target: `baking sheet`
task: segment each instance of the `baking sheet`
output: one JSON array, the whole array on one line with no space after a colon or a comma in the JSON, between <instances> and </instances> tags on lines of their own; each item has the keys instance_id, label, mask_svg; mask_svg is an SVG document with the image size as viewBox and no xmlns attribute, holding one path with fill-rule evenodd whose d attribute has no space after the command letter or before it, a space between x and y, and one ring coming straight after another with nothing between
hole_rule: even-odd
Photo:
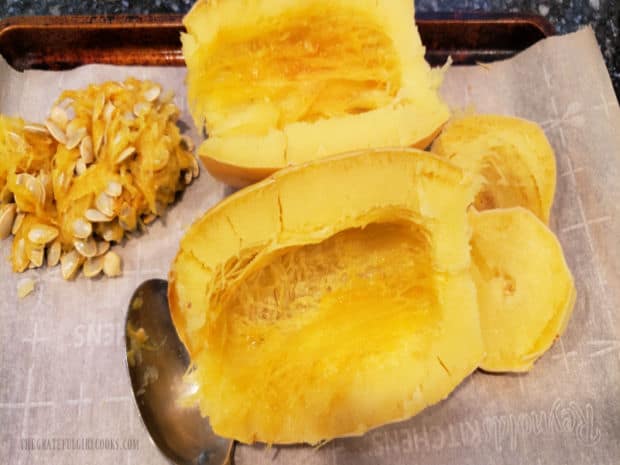
<instances>
[{"instance_id":1,"label":"baking sheet","mask_svg":"<svg viewBox=\"0 0 620 465\"><path fill-rule=\"evenodd\" d=\"M41 69L60 70L91 63L123 65L138 65L184 66L179 33L185 30L182 21L184 14L139 14L141 15L87 16L40 16L10 17L0 21L0 52L14 69ZM555 33L547 19L539 15L513 12L493 13L478 11L448 13L416 13L416 22L422 41L427 47L426 59L435 66L443 64L450 53L455 63L464 64L474 64L478 61L493 61L510 57L541 39Z\"/></svg>"},{"instance_id":2,"label":"baking sheet","mask_svg":"<svg viewBox=\"0 0 620 465\"><path fill-rule=\"evenodd\" d=\"M620 333L617 308L620 298L620 110L591 28L570 35L546 39L511 60L481 67L454 67L447 73L442 93L454 108L474 106L478 111L504 113L532 119L543 126L557 153L558 183L552 221L577 282L578 297L575 310L566 332L528 374L496 376L475 372L448 399L405 422L380 428L361 437L333 441L319 448L247 446L237 447L236 464L451 464L616 465L620 459ZM165 278L183 231L198 216L231 191L203 172L165 217L151 226L143 237L116 248L124 259L124 275L118 279L62 281L59 269L30 270L22 275L13 274L8 263L10 239L0 245L0 462L14 464L167 464L148 438L133 401L125 365L123 320L133 288L148 278ZM0 111L41 122L54 99L63 89L129 76L152 79L177 92L176 102L183 110L183 120L192 128L185 104L183 68L88 66L65 72L31 71L17 74L0 60ZM26 276L36 279L36 291L22 301L17 298L17 282ZM30 450L33 446L55 450Z\"/></svg>"}]
</instances>

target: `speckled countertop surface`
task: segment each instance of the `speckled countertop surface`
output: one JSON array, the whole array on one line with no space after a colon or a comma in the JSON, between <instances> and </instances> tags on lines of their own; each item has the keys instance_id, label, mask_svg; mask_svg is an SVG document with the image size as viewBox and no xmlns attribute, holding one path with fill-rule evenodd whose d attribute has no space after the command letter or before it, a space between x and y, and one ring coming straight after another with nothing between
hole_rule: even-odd
<instances>
[{"instance_id":1,"label":"speckled countertop surface","mask_svg":"<svg viewBox=\"0 0 620 465\"><path fill-rule=\"evenodd\" d=\"M512 12L535 13L546 17L554 26L558 33L572 32L584 25L591 24L594 28L618 96L620 96L620 0L549 0L540 2L533 0L416 0L416 10L420 12L440 12L460 10L476 10L492 12ZM143 0L139 1L121 0L0 0L0 19L10 16L25 15L101 14L183 13L189 10L195 0Z\"/></svg>"}]
</instances>

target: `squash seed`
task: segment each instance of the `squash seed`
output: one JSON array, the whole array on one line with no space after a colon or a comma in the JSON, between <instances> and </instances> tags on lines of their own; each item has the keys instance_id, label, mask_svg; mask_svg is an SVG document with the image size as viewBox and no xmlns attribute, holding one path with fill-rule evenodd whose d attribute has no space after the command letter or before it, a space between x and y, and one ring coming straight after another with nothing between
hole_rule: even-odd
<instances>
[{"instance_id":1,"label":"squash seed","mask_svg":"<svg viewBox=\"0 0 620 465\"><path fill-rule=\"evenodd\" d=\"M116 222L105 225L102 232L102 236L105 241L112 242L112 241L116 242L120 242L123 238L124 232L123 228Z\"/></svg>"},{"instance_id":2,"label":"squash seed","mask_svg":"<svg viewBox=\"0 0 620 465\"><path fill-rule=\"evenodd\" d=\"M66 135L62 129L56 124L50 120L46 120L45 125L49 132L55 140L63 145L67 143L67 139Z\"/></svg>"},{"instance_id":3,"label":"squash seed","mask_svg":"<svg viewBox=\"0 0 620 465\"><path fill-rule=\"evenodd\" d=\"M44 224L35 224L28 232L28 237L29 241L35 244L40 245L44 245L52 241L57 238L59 234L59 230L55 227Z\"/></svg>"},{"instance_id":4,"label":"squash seed","mask_svg":"<svg viewBox=\"0 0 620 465\"><path fill-rule=\"evenodd\" d=\"M33 279L29 278L24 278L18 282L17 289L17 295L21 300L34 291L35 287L35 283Z\"/></svg>"},{"instance_id":5,"label":"squash seed","mask_svg":"<svg viewBox=\"0 0 620 465\"><path fill-rule=\"evenodd\" d=\"M93 149L92 140L91 136L87 135L80 141L80 156L84 163L87 165L94 161L94 156Z\"/></svg>"},{"instance_id":6,"label":"squash seed","mask_svg":"<svg viewBox=\"0 0 620 465\"><path fill-rule=\"evenodd\" d=\"M25 141L22 136L14 132L10 131L8 131L8 136L19 146L24 146L22 145L26 142Z\"/></svg>"},{"instance_id":7,"label":"squash seed","mask_svg":"<svg viewBox=\"0 0 620 465\"><path fill-rule=\"evenodd\" d=\"M194 178L197 178L199 176L200 172L200 170L198 162L196 158L192 156L192 174Z\"/></svg>"},{"instance_id":8,"label":"squash seed","mask_svg":"<svg viewBox=\"0 0 620 465\"><path fill-rule=\"evenodd\" d=\"M102 92L98 94L94 102L93 106L92 119L95 120L99 119L105 105L105 94Z\"/></svg>"},{"instance_id":9,"label":"squash seed","mask_svg":"<svg viewBox=\"0 0 620 465\"><path fill-rule=\"evenodd\" d=\"M86 210L85 215L86 219L92 222L107 222L112 220L112 218L107 216L100 211L96 209L91 208Z\"/></svg>"},{"instance_id":10,"label":"squash seed","mask_svg":"<svg viewBox=\"0 0 620 465\"><path fill-rule=\"evenodd\" d=\"M121 163L133 155L136 151L135 147L131 146L129 146L123 150L118 156L115 162L117 164Z\"/></svg>"},{"instance_id":11,"label":"squash seed","mask_svg":"<svg viewBox=\"0 0 620 465\"><path fill-rule=\"evenodd\" d=\"M64 189L65 176L64 172L60 171L56 177L56 186L57 186L62 189Z\"/></svg>"},{"instance_id":12,"label":"squash seed","mask_svg":"<svg viewBox=\"0 0 620 465\"><path fill-rule=\"evenodd\" d=\"M59 106L55 106L50 110L49 120L62 129L66 128L69 119L67 113L65 109Z\"/></svg>"},{"instance_id":13,"label":"squash seed","mask_svg":"<svg viewBox=\"0 0 620 465\"><path fill-rule=\"evenodd\" d=\"M66 191L71 185L72 181L72 177L67 175L65 172L61 172L58 177L57 182L58 180L58 187L64 191ZM71 168L70 173L73 173L75 170L75 163Z\"/></svg>"},{"instance_id":14,"label":"squash seed","mask_svg":"<svg viewBox=\"0 0 620 465\"><path fill-rule=\"evenodd\" d=\"M25 180L26 178L25 186L32 194L40 205L44 205L46 198L46 192L43 183L38 179L31 175L26 175Z\"/></svg>"},{"instance_id":15,"label":"squash seed","mask_svg":"<svg viewBox=\"0 0 620 465\"><path fill-rule=\"evenodd\" d=\"M111 277L115 277L121 275L121 259L119 255L114 252L110 251L104 256L103 271L106 276Z\"/></svg>"},{"instance_id":16,"label":"squash seed","mask_svg":"<svg viewBox=\"0 0 620 465\"><path fill-rule=\"evenodd\" d=\"M74 250L72 250L67 253L61 256L60 260L61 264L61 271L62 277L66 280L72 279L75 275L80 266L85 259Z\"/></svg>"},{"instance_id":17,"label":"squash seed","mask_svg":"<svg viewBox=\"0 0 620 465\"><path fill-rule=\"evenodd\" d=\"M67 149L71 150L78 146L83 139L86 135L87 131L85 127L81 127L69 134L67 134L67 141L66 145Z\"/></svg>"},{"instance_id":18,"label":"squash seed","mask_svg":"<svg viewBox=\"0 0 620 465\"><path fill-rule=\"evenodd\" d=\"M47 128L43 125L36 123L29 123L24 125L24 130L28 132L40 134L49 135L49 132Z\"/></svg>"},{"instance_id":19,"label":"squash seed","mask_svg":"<svg viewBox=\"0 0 620 465\"><path fill-rule=\"evenodd\" d=\"M32 247L26 250L26 254L31 263L36 267L42 266L44 258L44 247Z\"/></svg>"},{"instance_id":20,"label":"squash seed","mask_svg":"<svg viewBox=\"0 0 620 465\"><path fill-rule=\"evenodd\" d=\"M29 173L21 173L16 176L15 177L15 183L19 186L27 186L33 179L37 179L34 176Z\"/></svg>"},{"instance_id":21,"label":"squash seed","mask_svg":"<svg viewBox=\"0 0 620 465\"><path fill-rule=\"evenodd\" d=\"M95 205L98 210L105 215L111 218L115 216L114 203L114 199L108 195L104 191L97 196L95 201Z\"/></svg>"},{"instance_id":22,"label":"squash seed","mask_svg":"<svg viewBox=\"0 0 620 465\"><path fill-rule=\"evenodd\" d=\"M143 97L149 102L152 102L156 100L159 96L161 92L161 88L159 86L155 85L154 85L143 93Z\"/></svg>"},{"instance_id":23,"label":"squash seed","mask_svg":"<svg viewBox=\"0 0 620 465\"><path fill-rule=\"evenodd\" d=\"M77 238L82 239L86 239L91 235L92 231L92 224L88 221L82 218L77 218L73 223L72 227L73 235Z\"/></svg>"},{"instance_id":24,"label":"squash seed","mask_svg":"<svg viewBox=\"0 0 620 465\"><path fill-rule=\"evenodd\" d=\"M121 184L115 181L110 181L107 185L105 191L105 193L111 197L115 198L120 196L122 194L122 190L123 188Z\"/></svg>"},{"instance_id":25,"label":"squash seed","mask_svg":"<svg viewBox=\"0 0 620 465\"><path fill-rule=\"evenodd\" d=\"M120 209L119 214L119 223L122 228L127 231L132 231L136 229L137 223L137 217L135 209L127 203L123 203Z\"/></svg>"},{"instance_id":26,"label":"squash seed","mask_svg":"<svg viewBox=\"0 0 620 465\"><path fill-rule=\"evenodd\" d=\"M81 158L77 160L75 167L75 172L77 176L79 176L83 174L87 169L87 165L86 164L82 158Z\"/></svg>"},{"instance_id":27,"label":"squash seed","mask_svg":"<svg viewBox=\"0 0 620 465\"><path fill-rule=\"evenodd\" d=\"M150 213L148 214L143 216L142 221L145 225L148 225L155 221L157 217L155 214Z\"/></svg>"},{"instance_id":28,"label":"squash seed","mask_svg":"<svg viewBox=\"0 0 620 465\"><path fill-rule=\"evenodd\" d=\"M47 249L47 267L53 267L57 265L60 259L62 249L60 241L56 240L49 245Z\"/></svg>"},{"instance_id":29,"label":"squash seed","mask_svg":"<svg viewBox=\"0 0 620 465\"><path fill-rule=\"evenodd\" d=\"M119 133L117 134L116 134L112 140L111 145L114 146L118 146L123 138L123 135Z\"/></svg>"},{"instance_id":30,"label":"squash seed","mask_svg":"<svg viewBox=\"0 0 620 465\"><path fill-rule=\"evenodd\" d=\"M17 207L15 203L10 203L5 205L4 205L0 211L0 239L4 239L10 235L15 220Z\"/></svg>"},{"instance_id":31,"label":"squash seed","mask_svg":"<svg viewBox=\"0 0 620 465\"><path fill-rule=\"evenodd\" d=\"M24 219L25 215L26 214L21 212L16 215L11 231L11 234L16 235L20 228Z\"/></svg>"},{"instance_id":32,"label":"squash seed","mask_svg":"<svg viewBox=\"0 0 620 465\"><path fill-rule=\"evenodd\" d=\"M105 133L103 131L102 133L98 135L96 139L94 140L94 144L93 151L94 149L94 154L98 154L105 143L106 139Z\"/></svg>"},{"instance_id":33,"label":"squash seed","mask_svg":"<svg viewBox=\"0 0 620 465\"><path fill-rule=\"evenodd\" d=\"M70 138L76 133L76 132L80 130L80 128L84 127L84 124L78 119L74 119L70 121L69 121L66 127L65 128L65 133L69 139Z\"/></svg>"},{"instance_id":34,"label":"squash seed","mask_svg":"<svg viewBox=\"0 0 620 465\"><path fill-rule=\"evenodd\" d=\"M95 256L97 252L97 245L93 238L85 240L77 239L72 242L77 252L84 257L89 258Z\"/></svg>"},{"instance_id":35,"label":"squash seed","mask_svg":"<svg viewBox=\"0 0 620 465\"><path fill-rule=\"evenodd\" d=\"M104 257L100 256L95 256L97 257L88 258L83 265L82 271L87 278L91 278L95 277L102 271L104 263Z\"/></svg>"},{"instance_id":36,"label":"squash seed","mask_svg":"<svg viewBox=\"0 0 620 465\"><path fill-rule=\"evenodd\" d=\"M190 171L186 171L184 174L184 180L186 184L187 185L188 185L192 182L193 178L192 172Z\"/></svg>"},{"instance_id":37,"label":"squash seed","mask_svg":"<svg viewBox=\"0 0 620 465\"><path fill-rule=\"evenodd\" d=\"M42 170L41 170L37 178L42 185L45 191L47 188L50 184L51 177L50 174Z\"/></svg>"},{"instance_id":38,"label":"squash seed","mask_svg":"<svg viewBox=\"0 0 620 465\"><path fill-rule=\"evenodd\" d=\"M28 179L32 177L33 176L27 173L21 173L17 175L16 176L15 181L16 185L25 185Z\"/></svg>"},{"instance_id":39,"label":"squash seed","mask_svg":"<svg viewBox=\"0 0 620 465\"><path fill-rule=\"evenodd\" d=\"M106 123L109 123L116 108L112 102L107 102L104 107L103 110L103 118Z\"/></svg>"},{"instance_id":40,"label":"squash seed","mask_svg":"<svg viewBox=\"0 0 620 465\"><path fill-rule=\"evenodd\" d=\"M96 256L100 256L106 253L110 248L110 243L106 241L101 241L97 243L97 251Z\"/></svg>"},{"instance_id":41,"label":"squash seed","mask_svg":"<svg viewBox=\"0 0 620 465\"><path fill-rule=\"evenodd\" d=\"M151 108L151 104L146 102L137 102L133 107L133 112L135 116L140 117L147 114L150 110Z\"/></svg>"}]
</instances>

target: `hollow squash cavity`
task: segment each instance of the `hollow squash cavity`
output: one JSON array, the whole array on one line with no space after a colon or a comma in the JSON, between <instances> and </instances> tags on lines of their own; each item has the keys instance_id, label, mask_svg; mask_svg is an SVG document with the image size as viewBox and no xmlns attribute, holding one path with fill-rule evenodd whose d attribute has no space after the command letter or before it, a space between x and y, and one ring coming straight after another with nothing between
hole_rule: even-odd
<instances>
[{"instance_id":1,"label":"hollow squash cavity","mask_svg":"<svg viewBox=\"0 0 620 465\"><path fill-rule=\"evenodd\" d=\"M248 363L255 353L267 354L270 358L259 361L262 365L276 363L278 356L285 355L275 350L283 343L288 345L297 340L297 348L304 348L295 354L301 359L292 362L290 351L286 355L289 362L310 369L325 343L325 338L340 341L329 350L331 362L345 370L347 359L352 356L360 357L373 352L373 343L385 348L386 340L397 346L413 332L420 336L420 350L424 350L424 339L437 316L432 314L436 299L430 265L429 244L423 232L408 224L380 223L343 231L317 244L290 248L277 254L272 261L246 278L231 292L232 296L224 304L222 327L227 333L228 347L232 350L241 349L232 357ZM330 328L337 328L337 333L330 335Z\"/></svg>"},{"instance_id":2,"label":"hollow squash cavity","mask_svg":"<svg viewBox=\"0 0 620 465\"><path fill-rule=\"evenodd\" d=\"M511 167L506 166L505 160L511 155L504 152L500 147L494 147L495 153L480 161L479 168L473 168L472 172L477 169L483 180L482 185L475 198L474 205L478 211L500 208L508 208L522 206L528 206L530 210L541 218L544 213L535 179L528 171L526 166L517 158L512 157ZM458 164L463 162L457 157L450 159Z\"/></svg>"},{"instance_id":3,"label":"hollow squash cavity","mask_svg":"<svg viewBox=\"0 0 620 465\"><path fill-rule=\"evenodd\" d=\"M287 21L269 21L248 29L225 29L220 32L215 43L208 49L201 50L204 74L201 78L216 85L203 87L198 98L207 101L211 111L226 114L242 110L250 102L262 102L273 107L279 114L274 126L280 129L286 124L297 121L310 122L323 118L365 112L385 105L396 93L401 86L397 55L390 39L373 19L345 9L335 10L327 16L317 3L289 14Z\"/></svg>"}]
</instances>

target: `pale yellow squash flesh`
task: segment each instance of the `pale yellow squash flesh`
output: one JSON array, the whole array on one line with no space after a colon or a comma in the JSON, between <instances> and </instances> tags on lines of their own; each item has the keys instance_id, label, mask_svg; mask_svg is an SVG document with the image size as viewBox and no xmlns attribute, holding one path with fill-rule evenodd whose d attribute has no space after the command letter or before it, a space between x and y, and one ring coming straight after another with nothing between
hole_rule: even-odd
<instances>
[{"instance_id":1,"label":"pale yellow squash flesh","mask_svg":"<svg viewBox=\"0 0 620 465\"><path fill-rule=\"evenodd\" d=\"M468 172L480 176L480 185L474 204L478 210L521 206L529 209L544 222L548 224L556 183L556 168L554 152L542 129L535 123L515 117L495 115L471 115L452 120L433 143L431 151L448 159Z\"/></svg>"},{"instance_id":2,"label":"pale yellow squash flesh","mask_svg":"<svg viewBox=\"0 0 620 465\"><path fill-rule=\"evenodd\" d=\"M210 2L199 0L184 19L183 52L188 69L187 82L190 110L197 126L206 129L209 137L198 149L205 165L216 176L236 184L252 182L283 167L351 150L390 146L409 146L424 147L449 117L448 109L436 93L442 77L430 69L424 58L424 49L413 20L413 2L406 0L324 0L307 3L290 0L261 0L249 3L241 0Z\"/></svg>"},{"instance_id":3,"label":"pale yellow squash flesh","mask_svg":"<svg viewBox=\"0 0 620 465\"><path fill-rule=\"evenodd\" d=\"M290 443L313 443L339 436L358 435L383 424L404 419L447 396L480 363L483 353L474 285L471 278L469 249L470 229L465 207L473 200L473 189L464 179L461 170L423 151L396 149L343 155L285 170L226 199L200 219L186 233L170 273L169 301L175 326L191 354L193 368L187 381L197 385L195 400L217 434L245 442Z\"/></svg>"},{"instance_id":4,"label":"pale yellow squash flesh","mask_svg":"<svg viewBox=\"0 0 620 465\"><path fill-rule=\"evenodd\" d=\"M472 274L477 288L481 327L486 355L480 366L484 370L496 372L516 371L528 371L534 363L553 343L565 328L573 309L576 293L572 276L564 258L561 246L553 233L527 209L519 208L500 209L471 214L472 229Z\"/></svg>"}]
</instances>

